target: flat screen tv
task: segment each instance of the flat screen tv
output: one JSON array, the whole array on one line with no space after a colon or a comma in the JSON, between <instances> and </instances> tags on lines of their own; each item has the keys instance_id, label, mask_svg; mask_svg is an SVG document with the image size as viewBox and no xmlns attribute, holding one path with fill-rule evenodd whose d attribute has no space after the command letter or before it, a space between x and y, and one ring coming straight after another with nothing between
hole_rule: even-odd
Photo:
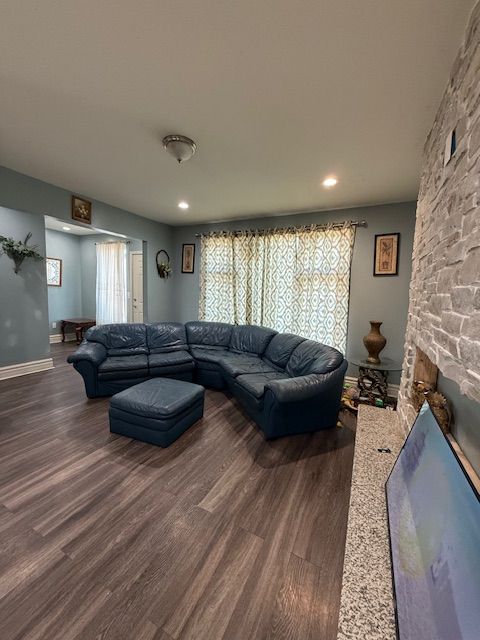
<instances>
[{"instance_id":1,"label":"flat screen tv","mask_svg":"<svg viewBox=\"0 0 480 640\"><path fill-rule=\"evenodd\" d=\"M480 640L480 507L479 496L464 471L450 443L441 430L427 403L425 402L386 482L388 516L398 639L403 640Z\"/></svg>"}]
</instances>

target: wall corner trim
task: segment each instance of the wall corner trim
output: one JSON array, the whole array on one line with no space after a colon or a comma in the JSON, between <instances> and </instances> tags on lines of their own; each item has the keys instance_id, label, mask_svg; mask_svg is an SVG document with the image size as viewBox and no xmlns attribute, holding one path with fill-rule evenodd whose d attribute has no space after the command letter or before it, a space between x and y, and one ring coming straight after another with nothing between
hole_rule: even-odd
<instances>
[{"instance_id":1,"label":"wall corner trim","mask_svg":"<svg viewBox=\"0 0 480 640\"><path fill-rule=\"evenodd\" d=\"M0 380L3 380L16 377L39 372L49 370L54 368L53 362L53 358L48 358L39 360L16 364L0 367Z\"/></svg>"}]
</instances>

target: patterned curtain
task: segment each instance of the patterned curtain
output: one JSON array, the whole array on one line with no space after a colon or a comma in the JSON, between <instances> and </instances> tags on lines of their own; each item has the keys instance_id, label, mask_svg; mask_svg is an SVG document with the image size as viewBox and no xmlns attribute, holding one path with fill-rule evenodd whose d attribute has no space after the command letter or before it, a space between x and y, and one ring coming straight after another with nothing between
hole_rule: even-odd
<instances>
[{"instance_id":1,"label":"patterned curtain","mask_svg":"<svg viewBox=\"0 0 480 640\"><path fill-rule=\"evenodd\" d=\"M261 232L250 231L207 235L202 237L201 249L200 300L199 319L242 324L254 324L272 327L278 331L295 333L332 346L345 353L348 321L350 271L355 231L355 227L349 224L342 227L312 227Z\"/></svg>"}]
</instances>

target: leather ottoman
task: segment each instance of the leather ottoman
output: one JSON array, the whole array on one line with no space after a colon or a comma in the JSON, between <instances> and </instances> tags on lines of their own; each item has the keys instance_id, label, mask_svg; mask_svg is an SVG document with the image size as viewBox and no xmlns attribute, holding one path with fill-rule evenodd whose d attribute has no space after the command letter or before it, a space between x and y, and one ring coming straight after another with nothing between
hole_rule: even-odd
<instances>
[{"instance_id":1,"label":"leather ottoman","mask_svg":"<svg viewBox=\"0 0 480 640\"><path fill-rule=\"evenodd\" d=\"M199 385L179 380L164 378L154 378L129 388L113 396L110 403L109 415L111 432L160 446L167 447L192 425L203 416L204 400L204 388Z\"/></svg>"}]
</instances>

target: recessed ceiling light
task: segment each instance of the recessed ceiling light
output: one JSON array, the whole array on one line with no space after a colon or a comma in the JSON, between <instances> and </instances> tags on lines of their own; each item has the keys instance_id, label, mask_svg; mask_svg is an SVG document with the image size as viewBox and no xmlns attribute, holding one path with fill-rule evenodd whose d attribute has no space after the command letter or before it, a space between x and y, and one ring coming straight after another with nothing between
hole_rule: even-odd
<instances>
[{"instance_id":1,"label":"recessed ceiling light","mask_svg":"<svg viewBox=\"0 0 480 640\"><path fill-rule=\"evenodd\" d=\"M71 229L71 228L67 226L63 226L62 229L66 231L72 230Z\"/></svg>"},{"instance_id":2,"label":"recessed ceiling light","mask_svg":"<svg viewBox=\"0 0 480 640\"><path fill-rule=\"evenodd\" d=\"M178 203L178 207L185 210L189 208L189 204L187 202L183 201L182 201Z\"/></svg>"},{"instance_id":3,"label":"recessed ceiling light","mask_svg":"<svg viewBox=\"0 0 480 640\"><path fill-rule=\"evenodd\" d=\"M327 177L323 182L323 186L327 188L330 188L335 186L338 182L338 181L336 178L332 177Z\"/></svg>"}]
</instances>

